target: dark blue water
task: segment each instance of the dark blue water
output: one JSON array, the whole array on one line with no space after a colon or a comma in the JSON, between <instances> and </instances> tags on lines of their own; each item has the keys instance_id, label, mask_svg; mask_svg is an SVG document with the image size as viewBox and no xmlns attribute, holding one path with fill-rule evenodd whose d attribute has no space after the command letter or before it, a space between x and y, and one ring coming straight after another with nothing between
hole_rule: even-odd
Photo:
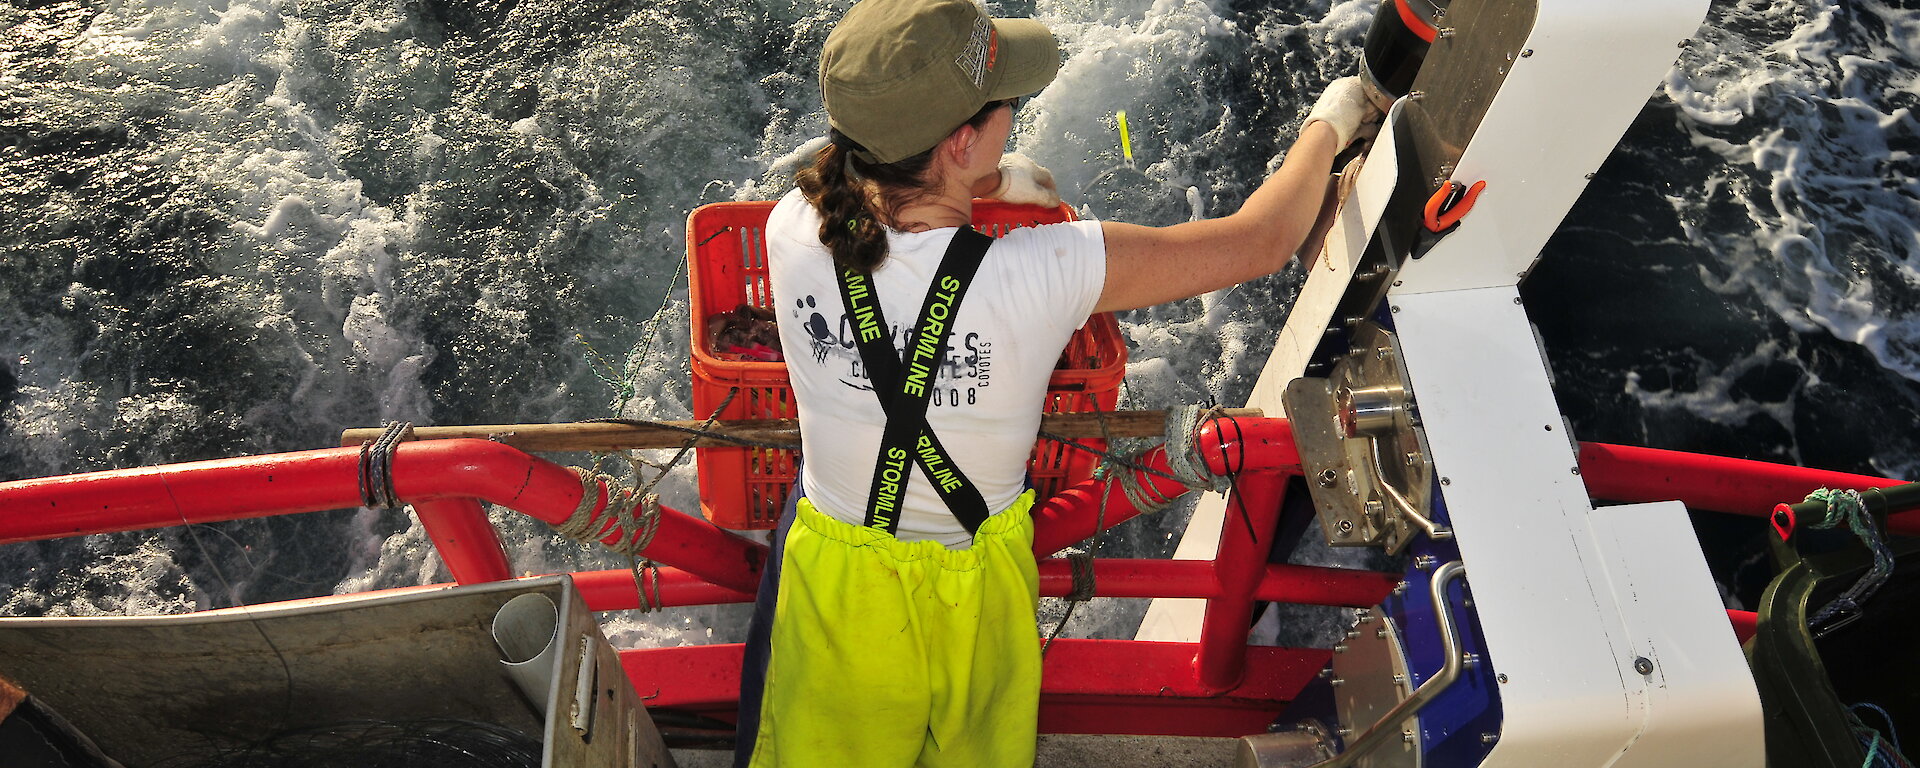
<instances>
[{"instance_id":1,"label":"dark blue water","mask_svg":"<svg viewBox=\"0 0 1920 768\"><path fill-rule=\"evenodd\" d=\"M332 445L341 429L395 419L437 424L559 421L610 415L688 418L683 220L706 201L773 198L786 189L792 150L824 129L813 77L820 43L845 2L629 2L53 2L14 0L0 7L0 480ZM1920 331L1916 323L1915 61L1920 13L1890 3L1721 2L1573 211L1525 289L1579 438L1727 454L1894 475L1913 475ZM1015 144L1051 169L1088 214L1157 225L1231 210L1255 186L1325 82L1355 70L1370 0L1272 2L1011 3L1001 13L1037 15L1055 27L1069 56L1057 84L1021 109ZM352 511L0 548L0 615L167 612L445 579L419 530L402 514ZM1127 314L1130 407L1244 400L1299 276L1286 273L1206 297ZM617 566L501 511L518 569ZM1166 552L1182 519L1175 513L1137 523L1108 546L1135 553ZM658 642L732 631L728 621L695 614L635 629ZM1701 520L1712 546L1733 552L1759 533L1751 521ZM661 486L670 506L695 507L692 473L680 468ZM1137 163L1124 165L1112 113L1128 110ZM1126 614L1088 630L1126 634Z\"/></svg>"},{"instance_id":2,"label":"dark blue water","mask_svg":"<svg viewBox=\"0 0 1920 768\"><path fill-rule=\"evenodd\" d=\"M1707 23L1545 250L1544 262L1522 290L1552 357L1560 404L1583 440L1654 446L1903 478L1920 475L1920 327L1915 324L1920 284L1920 183L1920 124L1910 110L1919 102L1920 14L1902 3L1715 3ZM1772 571L1762 556L1763 529L1747 519L1696 514L1695 526L1738 607L1752 608Z\"/></svg>"}]
</instances>

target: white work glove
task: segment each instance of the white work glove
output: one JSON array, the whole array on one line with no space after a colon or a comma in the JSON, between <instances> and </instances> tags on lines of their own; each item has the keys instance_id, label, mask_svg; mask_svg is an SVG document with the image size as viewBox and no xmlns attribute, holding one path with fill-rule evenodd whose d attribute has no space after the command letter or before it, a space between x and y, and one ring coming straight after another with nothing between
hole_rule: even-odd
<instances>
[{"instance_id":1,"label":"white work glove","mask_svg":"<svg viewBox=\"0 0 1920 768\"><path fill-rule=\"evenodd\" d=\"M1005 153L999 163L1000 183L987 197L1010 203L1051 207L1057 206L1061 203L1052 173L1032 160L1018 153Z\"/></svg>"},{"instance_id":2,"label":"white work glove","mask_svg":"<svg viewBox=\"0 0 1920 768\"><path fill-rule=\"evenodd\" d=\"M1318 121L1325 123L1336 131L1338 144L1335 152L1343 150L1362 134L1362 128L1376 122L1383 116L1366 95L1365 88L1359 76L1351 76L1334 80L1321 95L1302 126Z\"/></svg>"}]
</instances>

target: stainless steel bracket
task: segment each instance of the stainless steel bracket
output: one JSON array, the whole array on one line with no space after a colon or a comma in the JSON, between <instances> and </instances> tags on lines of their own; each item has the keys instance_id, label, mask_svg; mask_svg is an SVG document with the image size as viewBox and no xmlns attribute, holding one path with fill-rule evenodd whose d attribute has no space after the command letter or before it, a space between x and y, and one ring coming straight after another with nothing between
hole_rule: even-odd
<instances>
[{"instance_id":1,"label":"stainless steel bracket","mask_svg":"<svg viewBox=\"0 0 1920 768\"><path fill-rule=\"evenodd\" d=\"M1327 379L1303 377L1290 382L1282 397L1326 540L1336 546L1381 546L1391 553L1399 553L1419 532L1435 539L1451 538L1450 530L1433 522L1431 514L1433 471L1423 430L1419 426L1411 387L1394 335L1374 322L1362 321L1354 327L1349 353L1335 362Z\"/></svg>"},{"instance_id":2,"label":"stainless steel bracket","mask_svg":"<svg viewBox=\"0 0 1920 768\"><path fill-rule=\"evenodd\" d=\"M1465 576L1465 565L1457 560L1442 565L1435 571L1430 584L1432 600L1442 641L1444 659L1441 669L1375 722L1358 737L1347 742L1347 748L1332 759L1317 764L1311 768L1343 768L1354 765L1388 740L1389 735L1401 735L1400 724L1416 714L1458 678L1466 662L1461 649L1461 636L1446 594L1448 583L1455 578Z\"/></svg>"},{"instance_id":3,"label":"stainless steel bracket","mask_svg":"<svg viewBox=\"0 0 1920 768\"><path fill-rule=\"evenodd\" d=\"M1399 626L1386 611L1377 609L1357 611L1356 621L1343 641L1338 644L1330 667L1337 715L1340 723L1339 735L1348 740L1354 739L1356 728L1378 721L1412 695L1414 689ZM1419 768L1423 763L1421 751L1414 745L1403 740L1399 745L1387 744L1376 750L1366 761L1367 768ZM1417 732L1420 727L1418 716L1410 716L1403 727Z\"/></svg>"}]
</instances>

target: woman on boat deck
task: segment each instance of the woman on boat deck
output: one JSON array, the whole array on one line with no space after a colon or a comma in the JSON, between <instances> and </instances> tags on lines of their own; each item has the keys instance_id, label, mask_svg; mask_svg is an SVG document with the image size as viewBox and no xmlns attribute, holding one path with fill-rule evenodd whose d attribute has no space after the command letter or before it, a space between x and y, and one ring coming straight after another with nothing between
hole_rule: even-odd
<instances>
[{"instance_id":1,"label":"woman on boat deck","mask_svg":"<svg viewBox=\"0 0 1920 768\"><path fill-rule=\"evenodd\" d=\"M1096 312L1130 309L1197 295L1280 270L1303 241L1318 215L1333 158L1374 115L1354 78L1336 82L1319 101L1284 162L1233 216L1160 228L1087 221L1018 229L995 241L969 229L974 197L1057 205L1050 174L1019 155L1005 155L1015 100L1046 87L1059 68L1059 47L1048 28L1031 19L991 19L971 0L863 0L851 9L826 41L819 73L832 139L772 213L766 231L771 285L802 431L802 489L779 532L760 592L743 668L737 766L1030 766L1035 758L1040 662L1036 623L1037 580L1025 463L1037 432L1049 374L1071 334Z\"/></svg>"}]
</instances>

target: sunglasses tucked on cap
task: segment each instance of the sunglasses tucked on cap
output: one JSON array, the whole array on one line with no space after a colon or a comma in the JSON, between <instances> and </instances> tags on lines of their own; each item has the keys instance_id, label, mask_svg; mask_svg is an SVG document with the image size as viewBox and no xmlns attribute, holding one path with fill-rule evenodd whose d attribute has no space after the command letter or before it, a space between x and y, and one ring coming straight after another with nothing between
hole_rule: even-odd
<instances>
[{"instance_id":1,"label":"sunglasses tucked on cap","mask_svg":"<svg viewBox=\"0 0 1920 768\"><path fill-rule=\"evenodd\" d=\"M829 36L821 60L820 83L831 126L866 149L861 157L870 162L891 163L928 151L990 102L1033 94L1051 82L1060 67L1058 43L1045 25L1030 19L992 19L974 0L863 0L854 5Z\"/></svg>"}]
</instances>

